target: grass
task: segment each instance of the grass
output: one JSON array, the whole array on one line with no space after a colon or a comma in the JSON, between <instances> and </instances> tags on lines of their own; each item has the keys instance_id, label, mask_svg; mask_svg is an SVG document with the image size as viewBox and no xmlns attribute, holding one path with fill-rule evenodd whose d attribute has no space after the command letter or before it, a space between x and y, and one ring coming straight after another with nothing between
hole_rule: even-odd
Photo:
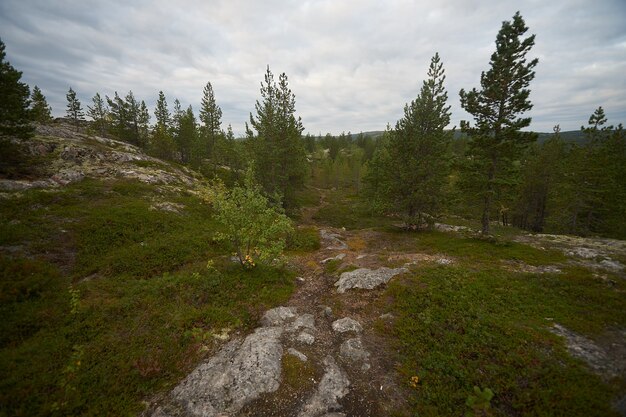
<instances>
[{"instance_id":1,"label":"grass","mask_svg":"<svg viewBox=\"0 0 626 417\"><path fill-rule=\"evenodd\" d=\"M217 229L210 208L193 195L169 193L134 181L101 182L88 180L53 192L33 190L24 192L20 198L5 200L0 208L0 246L18 248L13 254L0 257L0 384L0 416L77 415L136 415L143 407L141 401L169 388L179 380L204 356L217 346L212 334L227 328L235 330L254 327L262 311L286 301L294 289L293 272L262 266L248 272L229 262L227 249L215 244L211 238ZM185 206L179 214L151 209L152 201L171 201ZM303 251L312 245L306 231L299 237ZM213 259L213 266L207 267L208 259Z\"/></svg>"},{"instance_id":2,"label":"grass","mask_svg":"<svg viewBox=\"0 0 626 417\"><path fill-rule=\"evenodd\" d=\"M421 383L411 391L411 412L421 416L460 415L462 409L468 411L465 402L475 386L492 389L496 395L491 402L495 416L528 415L564 415L607 416L616 414L609 407L621 383L607 384L567 354L563 341L546 330L554 321L585 335L598 335L607 327L626 327L626 301L622 295L626 285L620 282L618 290L611 290L600 280L594 280L589 272L583 269L570 268L563 274L549 275L518 274L490 268L480 268L467 263L456 267L430 267L416 270L410 277L393 282L388 286L387 295L393 299L392 309L397 318L393 329L389 331L399 351L400 369L408 384L412 376L419 376Z\"/></svg>"}]
</instances>

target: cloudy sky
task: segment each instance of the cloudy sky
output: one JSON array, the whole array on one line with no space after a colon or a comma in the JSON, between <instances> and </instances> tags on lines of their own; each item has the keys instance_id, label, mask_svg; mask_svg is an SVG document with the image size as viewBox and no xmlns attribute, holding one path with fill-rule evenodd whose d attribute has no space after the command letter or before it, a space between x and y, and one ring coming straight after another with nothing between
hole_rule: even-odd
<instances>
[{"instance_id":1,"label":"cloudy sky","mask_svg":"<svg viewBox=\"0 0 626 417\"><path fill-rule=\"evenodd\" d=\"M480 71L486 70L502 20L509 20L518 9L537 40L530 57L539 57L535 80L531 84L533 131L550 131L557 122L565 130L579 129L596 107L603 106L611 123L626 122L626 2L622 0L536 0L514 1L441 0L435 1L383 0L209 0L205 1L139 0L78 1L62 0L1 0L0 5L0 35L7 48L7 59L23 73L23 81L41 88L57 116L64 114L65 94L71 84L85 107L96 92L112 96L115 90L124 95L130 90L152 108L159 90L163 90L171 107L174 97L198 110L204 84L211 81L226 124L231 123L236 133L241 133L259 95L259 88L267 64L276 75L284 71L296 96L297 114L301 116L307 133L381 130L401 116L404 103L415 98L434 52L440 53L447 75L446 85L453 114L453 126L470 117L460 108L458 91L479 86Z\"/></svg>"}]
</instances>

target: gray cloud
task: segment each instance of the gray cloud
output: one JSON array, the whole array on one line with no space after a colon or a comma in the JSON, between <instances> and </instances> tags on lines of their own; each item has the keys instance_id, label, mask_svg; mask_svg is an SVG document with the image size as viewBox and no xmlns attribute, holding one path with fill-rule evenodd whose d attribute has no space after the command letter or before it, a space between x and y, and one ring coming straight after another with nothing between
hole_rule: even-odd
<instances>
[{"instance_id":1,"label":"gray cloud","mask_svg":"<svg viewBox=\"0 0 626 417\"><path fill-rule=\"evenodd\" d=\"M579 128L598 105L603 105L611 123L626 122L626 14L626 7L621 0L583 1L477 1L445 0L437 2L390 0L383 2L372 0L317 1L277 0L256 1L218 0L203 2L166 0L123 2L5 0L0 3L0 23L9 61L24 73L25 82L41 87L56 115L64 114L65 94L70 85L77 91L85 107L95 93L124 95L130 90L152 107L160 90L164 91L171 107L175 97L198 110L203 86L211 80L226 123L231 123L236 132L243 132L243 126L259 97L259 86L268 63L275 75L286 71L296 98L297 109L308 133L379 130L401 117L404 104L416 96L432 55L438 51L444 63L454 126L470 116L461 110L457 91L479 86L480 72L488 69L488 63L501 22L520 10L537 41L531 55L540 59L531 93L533 130L548 131L558 122L564 130Z\"/></svg>"}]
</instances>

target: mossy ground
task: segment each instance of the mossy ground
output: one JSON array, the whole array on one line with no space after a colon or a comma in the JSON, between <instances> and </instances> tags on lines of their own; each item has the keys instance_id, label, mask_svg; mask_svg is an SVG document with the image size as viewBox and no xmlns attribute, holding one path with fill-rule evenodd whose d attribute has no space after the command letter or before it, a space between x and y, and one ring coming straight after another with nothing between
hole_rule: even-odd
<instances>
[{"instance_id":1,"label":"mossy ground","mask_svg":"<svg viewBox=\"0 0 626 417\"><path fill-rule=\"evenodd\" d=\"M471 235L431 231L407 232L389 226L389 219L369 217L358 209L356 199L330 196L333 202L317 214L316 219L323 224L350 229L375 228L376 232L360 233L366 243L365 251L384 260L392 253L420 253L443 256L454 260L450 266L423 262L411 267L409 273L391 281L372 310L391 312L395 318L390 326L388 320L378 320L375 325L379 333L393 346L409 403L399 404L395 416L473 415L465 401L474 393L474 386L491 389L495 394L486 416L617 416L611 405L626 392L626 381L619 378L605 380L593 373L588 366L568 353L564 340L548 331L555 322L593 340L599 340L608 329L626 329L626 285L620 277L607 273L608 278L599 276L591 270L570 264L561 251L539 249L510 241L519 231L509 227L494 227L495 239L482 239ZM536 266L559 265L562 274L534 274L508 271L503 266L504 262L518 262ZM477 229L478 223L457 219L455 223ZM335 274L339 266L328 263L325 272ZM416 375L420 382L412 387L410 379Z\"/></svg>"},{"instance_id":2,"label":"mossy ground","mask_svg":"<svg viewBox=\"0 0 626 417\"><path fill-rule=\"evenodd\" d=\"M0 258L0 315L0 415L130 415L142 410L141 402L175 383L217 344L212 334L227 328L235 332L254 326L261 312L288 299L294 287L292 272L263 266L247 272L230 262L228 249L214 244L212 237L217 227L209 207L193 194L169 192L131 181L87 181L55 191L32 190L23 192L21 197L3 201L0 210L0 245L15 249ZM153 201L167 201L184 205L179 214L152 209ZM311 246L309 232L301 237L297 232L292 239L305 243L303 250ZM213 260L213 267L206 268L208 260Z\"/></svg>"}]
</instances>

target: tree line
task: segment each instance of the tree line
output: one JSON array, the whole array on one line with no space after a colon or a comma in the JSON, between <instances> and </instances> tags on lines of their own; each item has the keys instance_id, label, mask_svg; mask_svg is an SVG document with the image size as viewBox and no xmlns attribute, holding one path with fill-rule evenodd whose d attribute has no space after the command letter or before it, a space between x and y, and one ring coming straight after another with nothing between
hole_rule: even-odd
<instances>
[{"instance_id":1,"label":"tree line","mask_svg":"<svg viewBox=\"0 0 626 417\"><path fill-rule=\"evenodd\" d=\"M459 91L462 106L474 120L461 122L460 133L447 128L451 119L444 66L438 52L433 56L424 81L415 99L405 105L403 117L378 137L348 134L319 136L305 135L302 120L296 116L295 95L289 88L287 75L282 73L276 81L268 66L260 90L260 96L245 128L245 137L235 140L231 127L222 128L222 114L210 82L204 87L198 119L191 106L185 107L175 98L171 112L164 94L161 90L152 116L144 101L136 99L131 90L123 98L116 91L112 97L96 94L85 111L72 88L67 92L67 115L78 127L86 115L91 119L90 128L98 135L109 135L143 148L152 155L192 166L205 174L239 179L246 166L253 164L257 181L271 200L289 209L297 206L297 192L307 183L320 187L349 189L361 195L372 211L402 218L407 229L418 229L430 226L445 213L480 219L482 234L489 234L494 221L536 232L548 231L626 237L626 185L626 142L621 123L616 127L608 125L602 106L595 111L582 131L585 137L584 143L574 144L562 141L558 125L549 141L539 144L535 133L523 131L532 121L526 114L531 108L530 87L539 60L526 58L535 43L535 35L527 35L528 28L518 11L510 21L504 21L496 39L496 49L491 56L488 69L481 74L479 87ZM37 86L29 96L28 86L19 82L18 72L4 62L4 47L1 43L3 85L13 85L24 100L8 105L22 109L2 122L2 134L17 134L19 117L44 123L51 119L50 109ZM30 124L22 123L22 136L29 134Z\"/></svg>"}]
</instances>

